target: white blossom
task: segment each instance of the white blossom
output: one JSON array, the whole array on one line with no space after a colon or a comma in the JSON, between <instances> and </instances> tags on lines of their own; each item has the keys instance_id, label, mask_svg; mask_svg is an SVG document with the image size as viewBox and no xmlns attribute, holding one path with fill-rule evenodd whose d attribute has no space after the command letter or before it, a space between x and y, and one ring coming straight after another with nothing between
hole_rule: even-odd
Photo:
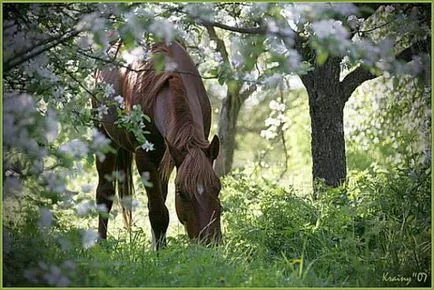
<instances>
[{"instance_id":1,"label":"white blossom","mask_svg":"<svg viewBox=\"0 0 434 290\"><path fill-rule=\"evenodd\" d=\"M275 21L273 20L271 20L267 22L267 28L269 32L274 33L278 33L279 31L279 27Z\"/></svg>"},{"instance_id":2,"label":"white blossom","mask_svg":"<svg viewBox=\"0 0 434 290\"><path fill-rule=\"evenodd\" d=\"M394 6L390 5L387 5L384 10L386 13L390 13L394 11L395 10Z\"/></svg>"},{"instance_id":3,"label":"white blossom","mask_svg":"<svg viewBox=\"0 0 434 290\"><path fill-rule=\"evenodd\" d=\"M317 37L321 39L323 38L327 38L332 37L338 40L345 40L347 39L349 35L348 31L344 28L341 22L334 20L328 19L326 20L322 20L312 23L312 29Z\"/></svg>"},{"instance_id":4,"label":"white blossom","mask_svg":"<svg viewBox=\"0 0 434 290\"><path fill-rule=\"evenodd\" d=\"M357 13L358 11L358 9L354 4L350 3L331 3L330 5L332 10L344 16L346 16Z\"/></svg>"},{"instance_id":5,"label":"white blossom","mask_svg":"<svg viewBox=\"0 0 434 290\"><path fill-rule=\"evenodd\" d=\"M45 208L40 208L40 217L38 223L38 225L40 229L45 229L51 227L53 220L53 215L51 211L49 209Z\"/></svg>"},{"instance_id":6,"label":"white blossom","mask_svg":"<svg viewBox=\"0 0 434 290\"><path fill-rule=\"evenodd\" d=\"M110 145L111 141L103 134L97 129L95 128L93 129L92 130L92 143L89 147L94 150L96 154L99 161L102 162L104 161L106 157L104 153Z\"/></svg>"},{"instance_id":7,"label":"white blossom","mask_svg":"<svg viewBox=\"0 0 434 290\"><path fill-rule=\"evenodd\" d=\"M114 98L114 99L118 104L121 109L125 109L125 102L123 97L119 95Z\"/></svg>"},{"instance_id":8,"label":"white blossom","mask_svg":"<svg viewBox=\"0 0 434 290\"><path fill-rule=\"evenodd\" d=\"M21 182L16 176L10 175L12 176L6 176L4 180L4 193L7 194L13 194L22 195L23 184Z\"/></svg>"},{"instance_id":9,"label":"white blossom","mask_svg":"<svg viewBox=\"0 0 434 290\"><path fill-rule=\"evenodd\" d=\"M125 209L130 210L135 210L139 204L139 202L135 199L132 198L132 196L125 196L127 197L123 197L120 202Z\"/></svg>"},{"instance_id":10,"label":"white blossom","mask_svg":"<svg viewBox=\"0 0 434 290\"><path fill-rule=\"evenodd\" d=\"M88 152L88 147L85 143L78 139L74 139L60 146L59 151L62 153L71 155L73 158L84 157Z\"/></svg>"},{"instance_id":11,"label":"white blossom","mask_svg":"<svg viewBox=\"0 0 434 290\"><path fill-rule=\"evenodd\" d=\"M8 151L12 147L16 148L25 153L31 158L40 159L46 155L46 150L40 147L33 137L35 135L40 135L46 132L41 132L38 130L43 130L45 124L40 124L40 113L36 111L36 105L30 95L26 94L5 94L3 101L3 135L8 137L3 139L4 151Z\"/></svg>"},{"instance_id":12,"label":"white blossom","mask_svg":"<svg viewBox=\"0 0 434 290\"><path fill-rule=\"evenodd\" d=\"M288 72L291 72L296 70L300 67L302 60L301 56L299 54L296 50L292 49L290 49L285 53L287 58L287 68Z\"/></svg>"},{"instance_id":13,"label":"white blossom","mask_svg":"<svg viewBox=\"0 0 434 290\"><path fill-rule=\"evenodd\" d=\"M362 21L359 20L356 15L350 15L349 17L348 15L347 21L349 25L352 29L355 29L359 28L362 22Z\"/></svg>"},{"instance_id":14,"label":"white blossom","mask_svg":"<svg viewBox=\"0 0 434 290\"><path fill-rule=\"evenodd\" d=\"M125 179L125 175L124 171L113 171L111 175L105 175L105 179L108 181L111 181L116 180L120 182L123 182Z\"/></svg>"},{"instance_id":15,"label":"white blossom","mask_svg":"<svg viewBox=\"0 0 434 290\"><path fill-rule=\"evenodd\" d=\"M107 213L108 211L108 209L106 205L104 204L98 204L96 207L96 211L99 213Z\"/></svg>"},{"instance_id":16,"label":"white blossom","mask_svg":"<svg viewBox=\"0 0 434 290\"><path fill-rule=\"evenodd\" d=\"M57 121L56 120L56 116L54 111L52 110L48 110L47 112L46 119L47 129L45 134L46 140L47 138L48 143L52 143L56 139L58 135L59 125Z\"/></svg>"},{"instance_id":17,"label":"white blossom","mask_svg":"<svg viewBox=\"0 0 434 290\"><path fill-rule=\"evenodd\" d=\"M83 16L76 26L77 31L78 30L87 30L91 31L95 33L96 32L104 31L105 27L106 20L104 18L100 17L99 13L95 12L91 13L90 13Z\"/></svg>"},{"instance_id":18,"label":"white blossom","mask_svg":"<svg viewBox=\"0 0 434 290\"><path fill-rule=\"evenodd\" d=\"M104 87L104 96L106 97L110 97L114 95L115 93L115 92L114 88L112 84L105 84Z\"/></svg>"},{"instance_id":19,"label":"white blossom","mask_svg":"<svg viewBox=\"0 0 434 290\"><path fill-rule=\"evenodd\" d=\"M81 202L81 203L77 205L76 212L77 215L81 217L86 215L92 212L95 208L95 206L93 202L89 201L84 201L86 202Z\"/></svg>"},{"instance_id":20,"label":"white blossom","mask_svg":"<svg viewBox=\"0 0 434 290\"><path fill-rule=\"evenodd\" d=\"M81 191L85 193L87 193L91 191L93 187L91 184L86 184L81 186Z\"/></svg>"},{"instance_id":21,"label":"white blossom","mask_svg":"<svg viewBox=\"0 0 434 290\"><path fill-rule=\"evenodd\" d=\"M273 126L278 127L280 125L280 121L274 118L270 117L265 120L265 125L268 126Z\"/></svg>"},{"instance_id":22,"label":"white blossom","mask_svg":"<svg viewBox=\"0 0 434 290\"><path fill-rule=\"evenodd\" d=\"M264 81L266 88L277 88L283 80L283 78L281 74L278 74L276 73L270 76L266 77Z\"/></svg>"},{"instance_id":23,"label":"white blossom","mask_svg":"<svg viewBox=\"0 0 434 290\"><path fill-rule=\"evenodd\" d=\"M123 17L125 17L125 21L129 30L134 36L137 40L141 40L143 37L144 31L143 26L140 22L136 14L133 11L128 13Z\"/></svg>"},{"instance_id":24,"label":"white blossom","mask_svg":"<svg viewBox=\"0 0 434 290\"><path fill-rule=\"evenodd\" d=\"M144 144L140 147L147 152L155 150L154 145L154 144L149 142L149 141L146 140Z\"/></svg>"},{"instance_id":25,"label":"white blossom","mask_svg":"<svg viewBox=\"0 0 434 290\"><path fill-rule=\"evenodd\" d=\"M260 134L263 137L268 140L270 140L277 136L278 135L274 132L269 130L262 130Z\"/></svg>"},{"instance_id":26,"label":"white blossom","mask_svg":"<svg viewBox=\"0 0 434 290\"><path fill-rule=\"evenodd\" d=\"M70 239L69 238L61 237L56 241L59 243L59 244L63 252L64 251L70 251L68 250L72 249L72 243Z\"/></svg>"},{"instance_id":27,"label":"white blossom","mask_svg":"<svg viewBox=\"0 0 434 290\"><path fill-rule=\"evenodd\" d=\"M54 287L66 287L70 286L71 281L68 277L64 272L66 270L70 270L73 268L67 268L64 263L62 268L58 266L54 265L47 265L45 262L41 261L38 264L38 268L31 269L25 270L24 276L27 280L33 283L41 283L47 284Z\"/></svg>"},{"instance_id":28,"label":"white blossom","mask_svg":"<svg viewBox=\"0 0 434 290\"><path fill-rule=\"evenodd\" d=\"M77 41L78 47L82 50L89 50L92 48L93 44L93 40L91 39L91 35L88 33L84 33L82 36L78 37Z\"/></svg>"},{"instance_id":29,"label":"white blossom","mask_svg":"<svg viewBox=\"0 0 434 290\"><path fill-rule=\"evenodd\" d=\"M150 180L150 174L147 170L145 173L144 171L141 175L142 182L145 187L151 188L153 185L151 181Z\"/></svg>"},{"instance_id":30,"label":"white blossom","mask_svg":"<svg viewBox=\"0 0 434 290\"><path fill-rule=\"evenodd\" d=\"M82 235L82 244L84 249L88 249L92 247L97 243L98 237L98 233L91 229L87 229Z\"/></svg>"},{"instance_id":31,"label":"white blossom","mask_svg":"<svg viewBox=\"0 0 434 290\"><path fill-rule=\"evenodd\" d=\"M42 181L45 185L46 190L50 192L63 193L66 189L62 176L53 172L44 172L41 176Z\"/></svg>"},{"instance_id":32,"label":"white blossom","mask_svg":"<svg viewBox=\"0 0 434 290\"><path fill-rule=\"evenodd\" d=\"M178 66L176 62L168 58L166 58L165 65L165 71L169 72L174 71L177 67Z\"/></svg>"},{"instance_id":33,"label":"white blossom","mask_svg":"<svg viewBox=\"0 0 434 290\"><path fill-rule=\"evenodd\" d=\"M149 31L162 38L166 43L167 44L171 42L174 38L176 34L175 28L172 22L164 19L162 20L156 20L148 27Z\"/></svg>"},{"instance_id":34,"label":"white blossom","mask_svg":"<svg viewBox=\"0 0 434 290\"><path fill-rule=\"evenodd\" d=\"M126 51L121 53L122 58L126 61L127 64L131 64L135 61L139 61L144 62L149 61L152 55L151 51L147 50L144 49L146 48L140 47L136 47L130 51Z\"/></svg>"},{"instance_id":35,"label":"white blossom","mask_svg":"<svg viewBox=\"0 0 434 290\"><path fill-rule=\"evenodd\" d=\"M104 104L102 104L98 107L97 108L98 116L100 119L104 117L103 116L108 114L108 107Z\"/></svg>"},{"instance_id":36,"label":"white blossom","mask_svg":"<svg viewBox=\"0 0 434 290\"><path fill-rule=\"evenodd\" d=\"M271 110L279 111L283 112L284 110L285 112L286 106L284 103L280 103L274 100L271 100L269 104L269 106Z\"/></svg>"},{"instance_id":37,"label":"white blossom","mask_svg":"<svg viewBox=\"0 0 434 290\"><path fill-rule=\"evenodd\" d=\"M222 63L223 61L223 59L220 52L216 52L214 55L214 58L217 63Z\"/></svg>"},{"instance_id":38,"label":"white blossom","mask_svg":"<svg viewBox=\"0 0 434 290\"><path fill-rule=\"evenodd\" d=\"M47 283L51 286L60 287L67 287L70 285L70 281L68 277L64 275L59 267L55 266L56 265L51 265L48 272L43 275L43 277Z\"/></svg>"}]
</instances>

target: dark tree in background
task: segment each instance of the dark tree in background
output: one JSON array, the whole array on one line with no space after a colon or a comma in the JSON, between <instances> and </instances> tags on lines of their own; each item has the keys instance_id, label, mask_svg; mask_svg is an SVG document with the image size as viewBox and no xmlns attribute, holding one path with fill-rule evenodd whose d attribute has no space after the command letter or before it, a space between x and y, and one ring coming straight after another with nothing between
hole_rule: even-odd
<instances>
[{"instance_id":1,"label":"dark tree in background","mask_svg":"<svg viewBox=\"0 0 434 290\"><path fill-rule=\"evenodd\" d=\"M331 30L336 28L329 22L319 23L315 30L309 19L305 19L293 30L281 13L273 13L273 20L281 26L280 30L270 30L265 22L256 27L234 27L219 23L200 19L199 22L205 25L210 33L211 39L215 39L215 30L211 27L217 27L221 29L246 35L266 35L280 38L287 49L295 49L311 67L299 74L309 96L309 107L312 131L311 137L312 161L312 173L314 182L321 179L327 186L338 187L346 180L346 160L343 117L344 106L358 86L381 75L385 71L400 74L407 73L398 65L415 60L431 61L425 57L431 50L431 39L429 35L431 28L431 4L356 4L357 12L347 18L336 12L338 5L324 10L325 18L341 22L348 34L339 37L340 31L332 32L322 39L320 35L324 32L320 26L324 25ZM217 169L220 175L230 172L233 159L233 153L235 149L236 120L241 106L246 98L240 98L240 87L238 83L234 90L229 89L226 97L223 101L220 115L219 132L223 139L220 159L217 163ZM369 40L373 46L379 46L379 51L372 52L372 47L361 52L353 53L361 48L358 44L365 39ZM351 71L342 79L344 61L350 62ZM228 53L224 50L225 45L223 41L218 42L217 48L228 60ZM418 74L428 80L429 68L420 68ZM290 31L293 39L287 40L288 31ZM370 63L369 58L378 58ZM264 15L264 20L267 15L268 11Z\"/></svg>"},{"instance_id":2,"label":"dark tree in background","mask_svg":"<svg viewBox=\"0 0 434 290\"><path fill-rule=\"evenodd\" d=\"M314 180L320 179L324 180L327 185L334 187L341 185L345 181L346 175L346 161L344 131L343 120L343 111L346 103L356 88L366 81L378 77L368 71L370 69L362 65L348 74L342 81L340 81L341 67L341 63L344 57L330 57L323 64L313 63L314 69L301 76L302 81L306 88L308 93L312 132L312 171ZM408 62L411 61L413 56L423 52L430 53L431 49L431 38L427 37L421 41L414 39L411 40L411 45L396 56L396 59ZM411 5L399 9L404 12L414 9L420 9L423 15L418 19L425 25L430 25L430 4L424 5ZM300 52L304 55L312 56L317 59L316 52L311 50L306 52L303 48L307 46L302 43L298 45ZM373 11L380 5L374 4L369 7ZM369 14L362 13L364 17L369 18Z\"/></svg>"}]
</instances>

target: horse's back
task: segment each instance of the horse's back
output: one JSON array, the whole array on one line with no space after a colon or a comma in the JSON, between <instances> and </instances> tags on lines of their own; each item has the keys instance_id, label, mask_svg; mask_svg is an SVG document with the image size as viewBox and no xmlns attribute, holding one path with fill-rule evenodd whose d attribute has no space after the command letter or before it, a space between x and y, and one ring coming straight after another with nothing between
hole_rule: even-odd
<instances>
[{"instance_id":1,"label":"horse's back","mask_svg":"<svg viewBox=\"0 0 434 290\"><path fill-rule=\"evenodd\" d=\"M199 73L191 57L179 43L173 42L168 48L173 59L177 65L175 72L179 71L187 96L195 123L201 127L204 133L204 138L207 139L209 134L211 122L211 106L206 91ZM111 98L121 94L129 108L131 104L140 103L143 96L150 94L151 86L141 89L137 82L140 78L139 75L149 75L150 72L145 71L140 73L117 68L101 70L96 73L96 82L103 82L112 86L114 90L114 94ZM116 109L109 106L109 111L107 115L103 116L102 122L102 126L111 139L124 148L132 151L137 145L131 137L125 130L121 130L114 124L117 116ZM152 79L152 90L158 87L160 91L156 95L157 101L153 103L155 107L158 104L168 107L165 89L167 86L157 83L166 82L170 78L164 78ZM151 119L160 119L155 115L156 109L150 107L144 112L151 116ZM131 67L139 69L142 68L141 62L136 60ZM164 132L157 123L152 125L157 125L159 133L164 136ZM166 123L167 119L160 122Z\"/></svg>"},{"instance_id":2,"label":"horse's back","mask_svg":"<svg viewBox=\"0 0 434 290\"><path fill-rule=\"evenodd\" d=\"M184 86L191 105L192 114L194 118L198 118L195 121L200 124L203 124L205 138L207 138L209 134L211 122L211 107L209 99L200 75L192 59L183 47L178 42L174 42L170 45L170 49L173 55L174 60L177 65L177 70L180 71ZM200 119L199 119L201 115L203 117Z\"/></svg>"}]
</instances>

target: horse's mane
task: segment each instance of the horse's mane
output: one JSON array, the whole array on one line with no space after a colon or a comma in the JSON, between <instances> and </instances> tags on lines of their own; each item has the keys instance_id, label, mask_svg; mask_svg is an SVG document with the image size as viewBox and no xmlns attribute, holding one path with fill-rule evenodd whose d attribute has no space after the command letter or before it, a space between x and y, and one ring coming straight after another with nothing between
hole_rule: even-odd
<instances>
[{"instance_id":1,"label":"horse's mane","mask_svg":"<svg viewBox=\"0 0 434 290\"><path fill-rule=\"evenodd\" d=\"M204 188L208 188L217 182L217 178L213 170L210 162L205 153L209 146L209 141L204 137L203 127L197 125L194 122L187 98L184 86L181 77L180 76L169 79L169 85L174 97L171 106L172 117L169 131L166 139L176 148L186 153L184 160L178 170L176 179L178 184L181 184L186 192L194 195L197 191L197 185L201 184ZM173 167L173 162L168 149L161 163L162 174L163 178L167 180Z\"/></svg>"},{"instance_id":2,"label":"horse's mane","mask_svg":"<svg viewBox=\"0 0 434 290\"><path fill-rule=\"evenodd\" d=\"M171 77L177 75L173 72L156 72L155 70L154 61L152 60L146 62L141 60L135 60L123 75L122 90L125 100L127 110L132 107L132 103L139 103L147 114L151 114L153 104L159 92ZM156 54L161 53L171 57L171 53L168 47L164 45L158 45L151 48L152 54Z\"/></svg>"},{"instance_id":3,"label":"horse's mane","mask_svg":"<svg viewBox=\"0 0 434 290\"><path fill-rule=\"evenodd\" d=\"M123 82L123 92L127 109L131 108L133 102L141 104L144 111L152 117L152 109L155 101L158 94L165 85L168 85L172 95L172 100L170 109L171 115L169 128L166 138L177 150L187 153L178 171L176 179L179 184L182 184L184 190L191 194L195 194L197 190L197 185L200 184L206 188L217 182L217 178L213 170L210 162L205 153L209 145L208 141L204 135L203 128L195 124L190 107L181 75L176 72L155 72L153 62L135 61L132 65L132 70L126 73ZM159 167L160 176L167 181L169 178L174 166L174 161L167 147ZM152 53L163 53L172 58L173 56L169 48L165 45L159 45L152 48Z\"/></svg>"}]
</instances>

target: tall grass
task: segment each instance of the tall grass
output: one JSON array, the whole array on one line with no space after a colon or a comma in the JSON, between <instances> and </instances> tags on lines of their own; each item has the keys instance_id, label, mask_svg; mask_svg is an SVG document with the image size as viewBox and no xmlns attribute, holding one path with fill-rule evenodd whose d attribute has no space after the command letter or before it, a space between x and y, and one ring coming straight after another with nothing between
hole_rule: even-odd
<instances>
[{"instance_id":1,"label":"tall grass","mask_svg":"<svg viewBox=\"0 0 434 290\"><path fill-rule=\"evenodd\" d=\"M308 196L304 196L290 187L283 188L271 180L253 179L239 171L224 179L224 189L221 194L224 211L223 220L225 236L223 245L207 247L189 243L182 233L168 238L168 247L158 252L151 251L149 232L137 227L129 234L123 231L88 249L83 248L80 230L64 220L60 213L56 218L56 222L50 229L41 229L37 226L38 212L29 208L24 222L19 225L5 224L3 275L4 286L63 286L90 287L94 286L141 287L161 286L192 287L229 287L362 286L431 286L431 190L430 168L421 168L413 171L406 170L393 172L367 172L352 173L345 187L337 189L324 189L318 200L313 200ZM421 273L428 275L426 279L418 281L416 276Z\"/></svg>"}]
</instances>

